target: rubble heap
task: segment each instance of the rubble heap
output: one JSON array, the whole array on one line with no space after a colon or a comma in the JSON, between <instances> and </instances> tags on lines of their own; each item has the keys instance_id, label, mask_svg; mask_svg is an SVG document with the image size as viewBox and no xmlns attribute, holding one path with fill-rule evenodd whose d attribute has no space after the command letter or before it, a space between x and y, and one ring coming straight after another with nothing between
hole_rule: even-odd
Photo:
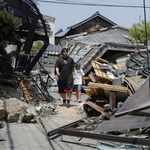
<instances>
[{"instance_id":1,"label":"rubble heap","mask_svg":"<svg viewBox=\"0 0 150 150\"><path fill-rule=\"evenodd\" d=\"M34 107L27 103L23 102L22 101L15 98L11 98L7 99L3 98L0 101L0 120L7 120L9 122L26 122L30 121L35 118L36 114Z\"/></svg>"}]
</instances>

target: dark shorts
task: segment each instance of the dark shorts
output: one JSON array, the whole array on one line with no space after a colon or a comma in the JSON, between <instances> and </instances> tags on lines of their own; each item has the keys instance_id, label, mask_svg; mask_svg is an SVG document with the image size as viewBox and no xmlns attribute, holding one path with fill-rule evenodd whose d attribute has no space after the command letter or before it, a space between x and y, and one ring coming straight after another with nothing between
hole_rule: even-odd
<instances>
[{"instance_id":1,"label":"dark shorts","mask_svg":"<svg viewBox=\"0 0 150 150\"><path fill-rule=\"evenodd\" d=\"M73 79L68 79L64 80L58 80L58 89L59 91L57 92L61 94L62 92L62 94L68 92L72 92L73 90Z\"/></svg>"}]
</instances>

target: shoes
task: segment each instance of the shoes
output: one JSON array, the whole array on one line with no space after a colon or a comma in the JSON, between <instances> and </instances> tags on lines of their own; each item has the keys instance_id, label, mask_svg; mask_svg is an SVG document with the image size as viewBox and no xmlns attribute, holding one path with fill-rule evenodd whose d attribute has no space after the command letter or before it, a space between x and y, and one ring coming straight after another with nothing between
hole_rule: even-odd
<instances>
[{"instance_id":1,"label":"shoes","mask_svg":"<svg viewBox=\"0 0 150 150\"><path fill-rule=\"evenodd\" d=\"M63 100L63 106L66 106L66 100Z\"/></svg>"},{"instance_id":2,"label":"shoes","mask_svg":"<svg viewBox=\"0 0 150 150\"><path fill-rule=\"evenodd\" d=\"M66 107L69 108L70 106L70 100L67 100L67 104Z\"/></svg>"},{"instance_id":3,"label":"shoes","mask_svg":"<svg viewBox=\"0 0 150 150\"><path fill-rule=\"evenodd\" d=\"M68 105L67 103L66 107L69 108L70 108L70 104Z\"/></svg>"},{"instance_id":4,"label":"shoes","mask_svg":"<svg viewBox=\"0 0 150 150\"><path fill-rule=\"evenodd\" d=\"M81 101L76 101L79 103L83 102L80 100Z\"/></svg>"}]
</instances>

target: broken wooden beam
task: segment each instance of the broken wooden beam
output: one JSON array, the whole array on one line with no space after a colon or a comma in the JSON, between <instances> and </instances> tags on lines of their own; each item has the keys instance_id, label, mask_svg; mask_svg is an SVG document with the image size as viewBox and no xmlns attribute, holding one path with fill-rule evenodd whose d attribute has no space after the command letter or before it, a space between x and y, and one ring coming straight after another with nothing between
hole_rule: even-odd
<instances>
[{"instance_id":1,"label":"broken wooden beam","mask_svg":"<svg viewBox=\"0 0 150 150\"><path fill-rule=\"evenodd\" d=\"M86 80L91 80L91 78L89 77L84 77L81 79Z\"/></svg>"},{"instance_id":2,"label":"broken wooden beam","mask_svg":"<svg viewBox=\"0 0 150 150\"><path fill-rule=\"evenodd\" d=\"M91 96L92 95L92 91L89 89L84 89L84 91L85 91L87 95Z\"/></svg>"},{"instance_id":3,"label":"broken wooden beam","mask_svg":"<svg viewBox=\"0 0 150 150\"><path fill-rule=\"evenodd\" d=\"M95 83L89 82L88 85L90 87L97 87L105 89L112 91L126 92L128 92L128 88L127 87L123 87L114 85L103 84L99 83Z\"/></svg>"},{"instance_id":4,"label":"broken wooden beam","mask_svg":"<svg viewBox=\"0 0 150 150\"><path fill-rule=\"evenodd\" d=\"M85 100L84 103L90 106L99 112L106 116L110 116L111 115L107 112L105 112L105 110L101 107L94 103L88 100Z\"/></svg>"},{"instance_id":5,"label":"broken wooden beam","mask_svg":"<svg viewBox=\"0 0 150 150\"><path fill-rule=\"evenodd\" d=\"M108 64L109 62L107 60L97 57L96 60L98 60L100 62Z\"/></svg>"},{"instance_id":6,"label":"broken wooden beam","mask_svg":"<svg viewBox=\"0 0 150 150\"><path fill-rule=\"evenodd\" d=\"M109 98L109 103L112 111L116 106L116 91L110 91Z\"/></svg>"},{"instance_id":7,"label":"broken wooden beam","mask_svg":"<svg viewBox=\"0 0 150 150\"><path fill-rule=\"evenodd\" d=\"M95 77L93 72L92 72L88 75L89 77L94 83L97 82L98 82L96 78L97 77Z\"/></svg>"}]
</instances>

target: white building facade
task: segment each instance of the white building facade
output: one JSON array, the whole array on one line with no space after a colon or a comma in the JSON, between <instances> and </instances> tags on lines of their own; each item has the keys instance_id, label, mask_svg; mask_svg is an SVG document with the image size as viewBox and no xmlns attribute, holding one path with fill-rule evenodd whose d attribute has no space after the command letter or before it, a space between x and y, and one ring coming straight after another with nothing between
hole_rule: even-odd
<instances>
[{"instance_id":1,"label":"white building facade","mask_svg":"<svg viewBox=\"0 0 150 150\"><path fill-rule=\"evenodd\" d=\"M45 15L43 16L44 18L48 23L50 25L51 31L48 35L49 37L49 43L51 44L55 44L55 18L50 16Z\"/></svg>"}]
</instances>

